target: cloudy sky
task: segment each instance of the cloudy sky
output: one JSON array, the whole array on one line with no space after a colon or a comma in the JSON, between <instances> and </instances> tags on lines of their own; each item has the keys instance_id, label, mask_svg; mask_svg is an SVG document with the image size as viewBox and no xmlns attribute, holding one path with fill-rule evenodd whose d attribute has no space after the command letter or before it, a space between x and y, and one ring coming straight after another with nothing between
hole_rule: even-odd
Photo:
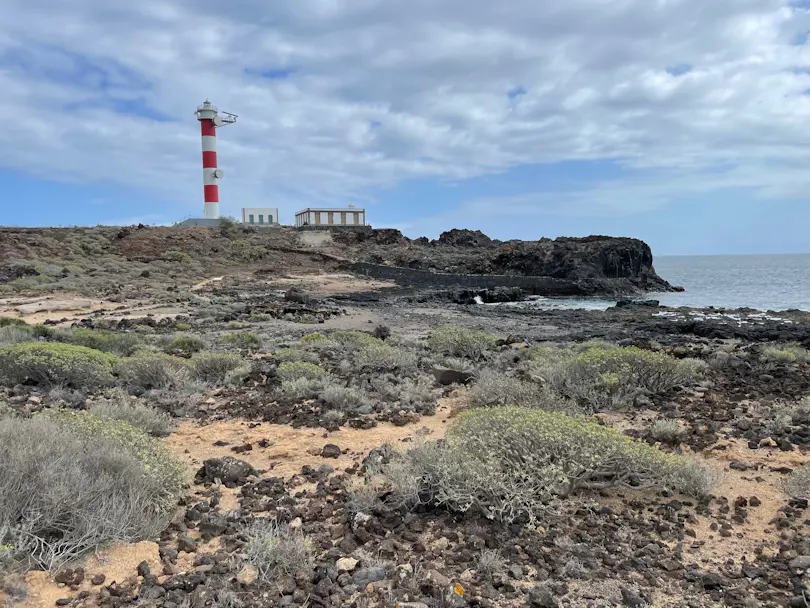
<instances>
[{"instance_id":1,"label":"cloudy sky","mask_svg":"<svg viewBox=\"0 0 810 608\"><path fill-rule=\"evenodd\" d=\"M239 215L242 206L277 206L289 224L297 208L354 203L367 208L370 223L433 237L452 227L478 228L498 238L607 234L638 236L663 254L810 252L810 0L509 0L297 0L293 2L152 0L125 3L106 0L0 0L4 25L0 33L0 179L0 224L37 225L164 223L202 214L199 126L192 112L206 97L240 119L218 133L222 215Z\"/></svg>"}]
</instances>

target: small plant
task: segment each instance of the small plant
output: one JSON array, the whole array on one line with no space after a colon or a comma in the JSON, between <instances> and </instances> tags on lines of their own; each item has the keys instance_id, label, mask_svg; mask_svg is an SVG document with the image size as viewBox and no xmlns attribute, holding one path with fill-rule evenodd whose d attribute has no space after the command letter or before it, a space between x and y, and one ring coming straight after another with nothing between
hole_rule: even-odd
<instances>
[{"instance_id":1,"label":"small plant","mask_svg":"<svg viewBox=\"0 0 810 608\"><path fill-rule=\"evenodd\" d=\"M806 463L792 472L783 482L783 487L786 493L790 496L797 499L810 499L810 464Z\"/></svg>"},{"instance_id":2,"label":"small plant","mask_svg":"<svg viewBox=\"0 0 810 608\"><path fill-rule=\"evenodd\" d=\"M155 437L164 437L169 435L174 428L174 424L170 416L154 408L139 403L123 394L119 394L111 400L93 406L88 410L94 415L103 419L122 421Z\"/></svg>"},{"instance_id":3,"label":"small plant","mask_svg":"<svg viewBox=\"0 0 810 608\"><path fill-rule=\"evenodd\" d=\"M17 326L19 327L27 325L25 321L21 319L12 317L0 317L0 328L10 326Z\"/></svg>"},{"instance_id":4,"label":"small plant","mask_svg":"<svg viewBox=\"0 0 810 608\"><path fill-rule=\"evenodd\" d=\"M321 392L319 396L328 406L342 410L348 410L355 409L368 401L362 392L349 387L343 387L329 384Z\"/></svg>"},{"instance_id":5,"label":"small plant","mask_svg":"<svg viewBox=\"0 0 810 608\"><path fill-rule=\"evenodd\" d=\"M490 579L495 575L503 573L505 569L505 561L498 550L484 549L478 557L477 562L477 571Z\"/></svg>"},{"instance_id":6,"label":"small plant","mask_svg":"<svg viewBox=\"0 0 810 608\"><path fill-rule=\"evenodd\" d=\"M91 348L60 343L24 342L0 348L0 379L10 384L24 383L28 381L48 387L65 386L76 388L94 387L112 384L113 380L112 373L118 357Z\"/></svg>"},{"instance_id":7,"label":"small plant","mask_svg":"<svg viewBox=\"0 0 810 608\"><path fill-rule=\"evenodd\" d=\"M123 382L132 386L139 386L149 389L156 389L182 385L188 380L191 370L191 365L187 360L162 353L151 353L143 352L128 358L122 359L117 366L117 373Z\"/></svg>"},{"instance_id":8,"label":"small plant","mask_svg":"<svg viewBox=\"0 0 810 608\"><path fill-rule=\"evenodd\" d=\"M60 332L54 336L57 340L123 356L130 355L141 341L137 334L91 329L77 328L64 333Z\"/></svg>"},{"instance_id":9,"label":"small plant","mask_svg":"<svg viewBox=\"0 0 810 608\"><path fill-rule=\"evenodd\" d=\"M277 374L283 383L299 379L318 380L324 380L328 375L327 371L315 364L306 362L285 362L278 365Z\"/></svg>"},{"instance_id":10,"label":"small plant","mask_svg":"<svg viewBox=\"0 0 810 608\"><path fill-rule=\"evenodd\" d=\"M789 344L779 347L773 346L764 348L761 353L761 359L769 363L806 363L810 362L810 351L797 344Z\"/></svg>"},{"instance_id":11,"label":"small plant","mask_svg":"<svg viewBox=\"0 0 810 608\"><path fill-rule=\"evenodd\" d=\"M33 333L30 327L23 325L17 325L13 324L0 327L0 346L6 346L11 344L15 344L23 342L30 342L33 338Z\"/></svg>"},{"instance_id":12,"label":"small plant","mask_svg":"<svg viewBox=\"0 0 810 608\"><path fill-rule=\"evenodd\" d=\"M188 253L180 251L167 251L160 257L165 261L174 263L187 264L191 263L192 259Z\"/></svg>"},{"instance_id":13,"label":"small plant","mask_svg":"<svg viewBox=\"0 0 810 608\"><path fill-rule=\"evenodd\" d=\"M184 335L186 336L178 336L174 338L164 347L164 351L170 354L185 356L190 356L201 351L205 348L205 343L198 337Z\"/></svg>"},{"instance_id":14,"label":"small plant","mask_svg":"<svg viewBox=\"0 0 810 608\"><path fill-rule=\"evenodd\" d=\"M324 381L320 379L312 379L300 377L291 380L283 381L281 389L281 394L286 398L295 400L308 399L315 399L321 394L325 387Z\"/></svg>"},{"instance_id":15,"label":"small plant","mask_svg":"<svg viewBox=\"0 0 810 608\"><path fill-rule=\"evenodd\" d=\"M482 359L486 352L494 348L497 342L497 337L488 333L450 325L445 325L434 330L428 338L428 345L431 350L455 357L462 357L476 361Z\"/></svg>"},{"instance_id":16,"label":"small plant","mask_svg":"<svg viewBox=\"0 0 810 608\"><path fill-rule=\"evenodd\" d=\"M361 346L380 343L381 341L370 334L358 331L349 331L340 330L329 333L329 339L332 341L342 346L350 348L358 348Z\"/></svg>"},{"instance_id":17,"label":"small plant","mask_svg":"<svg viewBox=\"0 0 810 608\"><path fill-rule=\"evenodd\" d=\"M650 427L650 437L655 441L663 443L670 443L674 444L679 442L683 435L684 431L678 421L674 420L668 420L658 419Z\"/></svg>"},{"instance_id":18,"label":"small plant","mask_svg":"<svg viewBox=\"0 0 810 608\"><path fill-rule=\"evenodd\" d=\"M416 355L404 349L391 346L383 342L363 344L356 352L355 358L358 366L365 369L381 372L399 371L403 372L412 371L417 368L418 360Z\"/></svg>"},{"instance_id":19,"label":"small plant","mask_svg":"<svg viewBox=\"0 0 810 608\"><path fill-rule=\"evenodd\" d=\"M229 373L238 368L244 363L243 359L237 355L232 354L212 353L201 353L194 356L192 360L195 374L199 379L209 382L218 383L223 382Z\"/></svg>"},{"instance_id":20,"label":"small plant","mask_svg":"<svg viewBox=\"0 0 810 608\"><path fill-rule=\"evenodd\" d=\"M260 348L262 344L261 339L253 333L245 331L235 332L224 335L221 339L221 343L224 345L240 349L241 350L256 350Z\"/></svg>"},{"instance_id":21,"label":"small plant","mask_svg":"<svg viewBox=\"0 0 810 608\"><path fill-rule=\"evenodd\" d=\"M180 322L175 324L175 330L183 332L191 330L191 326L187 323Z\"/></svg>"},{"instance_id":22,"label":"small plant","mask_svg":"<svg viewBox=\"0 0 810 608\"><path fill-rule=\"evenodd\" d=\"M537 384L511 377L501 372L485 369L479 375L478 379L469 392L470 404L475 407L489 407L511 405L526 407L537 407L550 410L556 410L573 409L574 406L553 393Z\"/></svg>"},{"instance_id":23,"label":"small plant","mask_svg":"<svg viewBox=\"0 0 810 608\"><path fill-rule=\"evenodd\" d=\"M305 362L316 363L320 360L315 352L313 352L299 348L280 348L273 353L275 359L280 362Z\"/></svg>"},{"instance_id":24,"label":"small plant","mask_svg":"<svg viewBox=\"0 0 810 608\"><path fill-rule=\"evenodd\" d=\"M305 344L310 344L324 341L326 338L322 334L317 332L313 332L305 335L301 338L301 342Z\"/></svg>"},{"instance_id":25,"label":"small plant","mask_svg":"<svg viewBox=\"0 0 810 608\"><path fill-rule=\"evenodd\" d=\"M280 523L275 519L256 519L247 527L245 534L247 542L244 550L247 562L256 567L259 581L264 584L268 584L284 575L293 575L299 572L310 570L314 566L312 544L300 531L291 529L289 525Z\"/></svg>"}]
</instances>

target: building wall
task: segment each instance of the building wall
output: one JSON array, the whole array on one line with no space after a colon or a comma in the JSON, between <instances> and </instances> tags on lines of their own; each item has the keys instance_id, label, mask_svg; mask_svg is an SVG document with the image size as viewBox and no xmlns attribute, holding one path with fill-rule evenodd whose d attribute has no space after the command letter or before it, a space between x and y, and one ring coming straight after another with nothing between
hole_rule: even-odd
<instances>
[{"instance_id":1,"label":"building wall","mask_svg":"<svg viewBox=\"0 0 810 608\"><path fill-rule=\"evenodd\" d=\"M312 226L364 226L366 223L365 214L365 210L359 209L352 210L342 209L317 209L315 210L303 211L296 214L296 227L301 227L305 225Z\"/></svg>"},{"instance_id":2,"label":"building wall","mask_svg":"<svg viewBox=\"0 0 810 608\"><path fill-rule=\"evenodd\" d=\"M249 225L270 225L279 224L278 208L242 208L242 223ZM249 216L253 216L253 222L250 221L251 217ZM261 216L262 222L260 222L260 217Z\"/></svg>"}]
</instances>

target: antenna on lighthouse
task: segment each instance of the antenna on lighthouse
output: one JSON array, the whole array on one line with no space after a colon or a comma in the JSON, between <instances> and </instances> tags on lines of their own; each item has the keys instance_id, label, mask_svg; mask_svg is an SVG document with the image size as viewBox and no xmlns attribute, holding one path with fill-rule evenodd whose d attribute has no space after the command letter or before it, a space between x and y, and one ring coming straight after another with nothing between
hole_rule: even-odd
<instances>
[{"instance_id":1,"label":"antenna on lighthouse","mask_svg":"<svg viewBox=\"0 0 810 608\"><path fill-rule=\"evenodd\" d=\"M207 99L205 102L197 107L195 114L201 125L204 196L204 219L209 220L217 220L219 216L219 204L217 180L222 178L224 174L222 170L217 167L216 142L216 129L229 124L236 122L237 115L228 112L220 111Z\"/></svg>"}]
</instances>

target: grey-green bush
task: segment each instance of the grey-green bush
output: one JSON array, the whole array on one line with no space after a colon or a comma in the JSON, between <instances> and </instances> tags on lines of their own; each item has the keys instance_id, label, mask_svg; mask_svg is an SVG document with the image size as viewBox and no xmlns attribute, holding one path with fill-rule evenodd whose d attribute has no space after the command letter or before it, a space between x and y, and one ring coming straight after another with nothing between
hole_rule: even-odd
<instances>
[{"instance_id":1,"label":"grey-green bush","mask_svg":"<svg viewBox=\"0 0 810 608\"><path fill-rule=\"evenodd\" d=\"M112 374L117 358L113 355L86 347L60 343L24 342L0 348L0 380L12 384L16 384L31 381L39 385L50 387L59 386L67 386L75 388L88 388L112 384L114 379Z\"/></svg>"},{"instance_id":2,"label":"grey-green bush","mask_svg":"<svg viewBox=\"0 0 810 608\"><path fill-rule=\"evenodd\" d=\"M451 325L444 325L432 331L427 342L430 349L434 351L455 357L463 357L474 360L480 360L487 351L495 347L497 341L497 337L489 333Z\"/></svg>"},{"instance_id":3,"label":"grey-green bush","mask_svg":"<svg viewBox=\"0 0 810 608\"><path fill-rule=\"evenodd\" d=\"M707 367L704 362L693 359L676 359L663 353L644 350L636 347L592 348L571 359L550 367L546 374L549 385L562 394L593 410L608 409L628 404L638 392L663 393L676 386L693 384L703 378Z\"/></svg>"},{"instance_id":4,"label":"grey-green bush","mask_svg":"<svg viewBox=\"0 0 810 608\"><path fill-rule=\"evenodd\" d=\"M423 501L461 512L472 510L499 521L512 522L522 517L532 518L582 489L604 489L616 485L639 487L658 485L704 498L710 493L714 477L693 461L667 454L642 442L634 440L613 429L564 413L516 407L487 408L477 408L463 412L449 429L444 444L426 443L409 451L396 463L383 470L384 476L393 478L389 500L397 507L412 507Z\"/></svg>"},{"instance_id":5,"label":"grey-green bush","mask_svg":"<svg viewBox=\"0 0 810 608\"><path fill-rule=\"evenodd\" d=\"M167 414L157 409L138 402L134 399L122 394L102 403L98 403L90 407L89 411L99 418L122 421L155 437L166 437L173 431L175 425L171 417Z\"/></svg>"},{"instance_id":6,"label":"grey-green bush","mask_svg":"<svg viewBox=\"0 0 810 608\"><path fill-rule=\"evenodd\" d=\"M244 551L247 562L256 567L259 582L266 584L276 580L283 575L292 575L302 571L307 571L313 567L313 551L311 543L300 530L294 530L287 524L280 523L275 519L256 519L245 529L246 545Z\"/></svg>"},{"instance_id":7,"label":"grey-green bush","mask_svg":"<svg viewBox=\"0 0 810 608\"><path fill-rule=\"evenodd\" d=\"M194 356L192 360L196 376L202 380L209 382L218 383L223 382L229 373L242 365L244 361L239 355L216 353L200 353Z\"/></svg>"},{"instance_id":8,"label":"grey-green bush","mask_svg":"<svg viewBox=\"0 0 810 608\"><path fill-rule=\"evenodd\" d=\"M155 442L136 429L121 431L120 423L113 423L113 430L100 434L75 431L73 426L38 416L32 419L0 419L0 545L13 545L12 558L24 564L54 570L82 555L112 541L134 542L157 536L167 523L170 512L182 491L181 465L162 453ZM124 438L140 434L137 447L124 444ZM105 422L92 416L94 431L105 426ZM171 471L155 470L156 466L166 467Z\"/></svg>"},{"instance_id":9,"label":"grey-green bush","mask_svg":"<svg viewBox=\"0 0 810 608\"><path fill-rule=\"evenodd\" d=\"M191 365L187 360L162 353L140 352L131 357L121 359L117 367L117 374L125 384L144 387L148 389L155 388L155 389L181 386L188 381L191 374Z\"/></svg>"}]
</instances>

